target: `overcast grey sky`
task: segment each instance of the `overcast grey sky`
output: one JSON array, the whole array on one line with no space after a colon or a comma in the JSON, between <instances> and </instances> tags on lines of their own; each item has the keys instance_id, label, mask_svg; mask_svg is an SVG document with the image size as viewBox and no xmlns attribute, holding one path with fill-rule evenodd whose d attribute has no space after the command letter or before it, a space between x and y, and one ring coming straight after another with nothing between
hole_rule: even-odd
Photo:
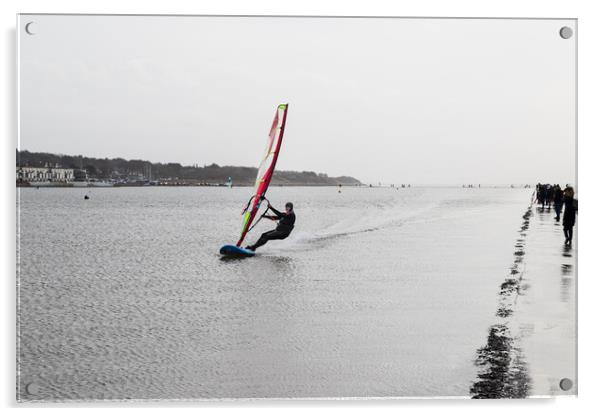
<instances>
[{"instance_id":1,"label":"overcast grey sky","mask_svg":"<svg viewBox=\"0 0 602 416\"><path fill-rule=\"evenodd\" d=\"M136 158L162 162L257 166L277 104L290 102L289 117L278 168L284 170L311 170L335 176L348 174L366 182L429 184L575 182L575 69L576 35L566 41L559 36L561 26L576 27L573 20L349 19L320 18L261 18L86 16L23 16L19 20L20 64L20 149L102 157ZM34 36L24 33L24 25L33 21Z\"/></svg>"}]
</instances>

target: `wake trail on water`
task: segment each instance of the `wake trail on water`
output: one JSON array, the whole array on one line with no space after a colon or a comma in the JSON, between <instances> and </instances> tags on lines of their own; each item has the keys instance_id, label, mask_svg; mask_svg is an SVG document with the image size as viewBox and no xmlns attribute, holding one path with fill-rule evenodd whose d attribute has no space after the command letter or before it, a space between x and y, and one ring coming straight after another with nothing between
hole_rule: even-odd
<instances>
[{"instance_id":1,"label":"wake trail on water","mask_svg":"<svg viewBox=\"0 0 602 416\"><path fill-rule=\"evenodd\" d=\"M417 218L424 217L426 213L436 208L440 204L434 203L425 205L418 208L381 203L358 211L354 211L335 222L320 229L309 230L305 229L300 230L298 226L287 239L276 242L272 241L272 246L264 251L267 254L285 249L289 251L300 250L310 250L318 247L320 243L327 243L336 239L356 236L366 233L401 227L405 224Z\"/></svg>"}]
</instances>

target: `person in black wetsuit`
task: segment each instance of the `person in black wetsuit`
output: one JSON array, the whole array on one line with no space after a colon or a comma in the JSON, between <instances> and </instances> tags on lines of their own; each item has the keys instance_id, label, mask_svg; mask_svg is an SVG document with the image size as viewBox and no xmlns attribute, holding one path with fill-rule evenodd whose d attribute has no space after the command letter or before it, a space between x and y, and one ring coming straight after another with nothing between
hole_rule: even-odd
<instances>
[{"instance_id":1,"label":"person in black wetsuit","mask_svg":"<svg viewBox=\"0 0 602 416\"><path fill-rule=\"evenodd\" d=\"M254 251L265 244L270 240L281 240L287 238L293 230L296 217L293 209L293 205L290 201L285 204L285 212L283 213L277 210L268 203L268 209L272 211L275 215L264 215L263 217L278 221L277 229L263 233L255 244L246 247L246 249Z\"/></svg>"},{"instance_id":2,"label":"person in black wetsuit","mask_svg":"<svg viewBox=\"0 0 602 416\"><path fill-rule=\"evenodd\" d=\"M569 186L564 191L564 205L563 224L563 228L565 239L565 245L569 247L572 243L573 231L573 226L575 225L577 209L577 201L574 197L574 192L573 188Z\"/></svg>"}]
</instances>

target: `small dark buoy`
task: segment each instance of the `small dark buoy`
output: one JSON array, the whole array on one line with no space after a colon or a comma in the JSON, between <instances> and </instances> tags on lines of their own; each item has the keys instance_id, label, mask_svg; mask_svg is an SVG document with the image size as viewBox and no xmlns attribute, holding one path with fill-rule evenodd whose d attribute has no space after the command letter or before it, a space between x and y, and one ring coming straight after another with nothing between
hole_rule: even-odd
<instances>
[{"instance_id":1,"label":"small dark buoy","mask_svg":"<svg viewBox=\"0 0 602 416\"><path fill-rule=\"evenodd\" d=\"M84 197L84 200L88 200L89 198L88 194L87 196L86 194Z\"/></svg>"}]
</instances>

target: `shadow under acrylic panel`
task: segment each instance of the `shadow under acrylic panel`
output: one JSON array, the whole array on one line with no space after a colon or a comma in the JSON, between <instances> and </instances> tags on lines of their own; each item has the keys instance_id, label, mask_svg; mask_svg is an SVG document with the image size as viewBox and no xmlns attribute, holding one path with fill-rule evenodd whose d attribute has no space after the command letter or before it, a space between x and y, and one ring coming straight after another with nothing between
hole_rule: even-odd
<instances>
[{"instance_id":1,"label":"shadow under acrylic panel","mask_svg":"<svg viewBox=\"0 0 602 416\"><path fill-rule=\"evenodd\" d=\"M70 15L25 15L18 16L19 141L16 162L18 218L18 294L17 397L19 401L179 400L238 398L444 397L493 398L576 395L576 285L577 281L576 90L577 21L573 19L487 19Z\"/></svg>"}]
</instances>

